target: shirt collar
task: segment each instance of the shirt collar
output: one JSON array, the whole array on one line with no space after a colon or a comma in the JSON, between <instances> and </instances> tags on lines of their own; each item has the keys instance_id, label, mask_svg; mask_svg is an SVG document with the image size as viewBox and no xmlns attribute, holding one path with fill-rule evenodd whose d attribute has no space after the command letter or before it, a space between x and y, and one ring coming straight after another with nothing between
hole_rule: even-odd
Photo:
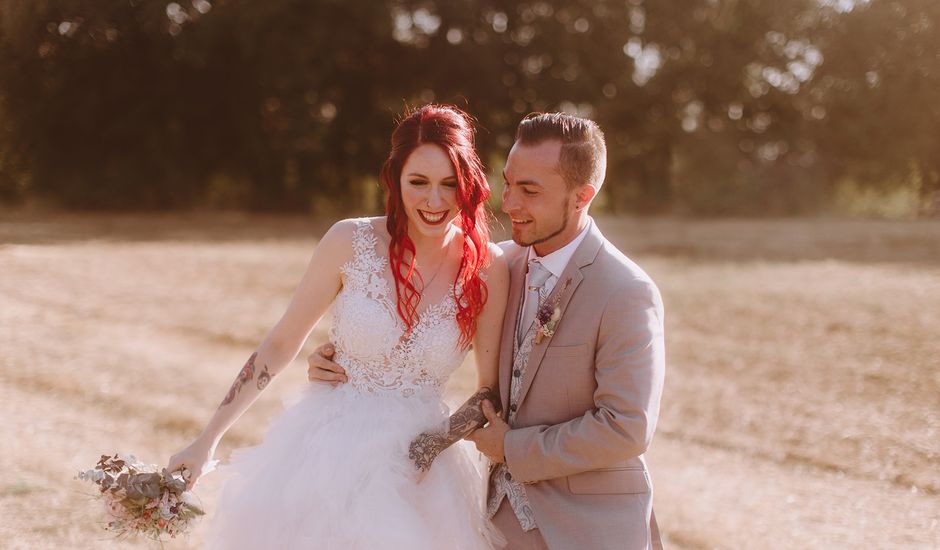
<instances>
[{"instance_id":1,"label":"shirt collar","mask_svg":"<svg viewBox=\"0 0 940 550\"><path fill-rule=\"evenodd\" d=\"M534 247L530 246L528 250L528 260L538 258L540 264L548 270L555 278L560 278L564 270L578 247L584 239L589 231L592 224L594 223L592 218L588 217L588 222L576 237L570 242L561 248L540 258L535 252Z\"/></svg>"}]
</instances>

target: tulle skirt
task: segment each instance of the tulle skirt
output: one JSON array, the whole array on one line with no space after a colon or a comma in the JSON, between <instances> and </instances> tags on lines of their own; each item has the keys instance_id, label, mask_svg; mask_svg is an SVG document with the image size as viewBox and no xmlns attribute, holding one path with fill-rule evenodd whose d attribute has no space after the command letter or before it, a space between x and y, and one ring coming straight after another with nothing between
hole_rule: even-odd
<instances>
[{"instance_id":1,"label":"tulle skirt","mask_svg":"<svg viewBox=\"0 0 940 550\"><path fill-rule=\"evenodd\" d=\"M502 543L484 514L484 480L466 445L457 444L441 454L420 484L416 479L416 469L407 456L409 442L422 431L438 428L447 420L448 408L438 397L378 396L357 391L347 384L336 387L310 382L279 416L274 418L262 444L234 451L229 463L218 470L224 481L215 511L211 509L205 548L225 550L252 549L409 549L489 549Z\"/></svg>"}]
</instances>

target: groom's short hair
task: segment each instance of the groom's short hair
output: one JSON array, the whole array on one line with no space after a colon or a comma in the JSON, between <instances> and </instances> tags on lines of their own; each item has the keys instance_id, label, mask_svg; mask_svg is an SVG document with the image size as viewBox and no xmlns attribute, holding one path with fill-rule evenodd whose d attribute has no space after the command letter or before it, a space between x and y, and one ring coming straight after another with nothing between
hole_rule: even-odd
<instances>
[{"instance_id":1,"label":"groom's short hair","mask_svg":"<svg viewBox=\"0 0 940 550\"><path fill-rule=\"evenodd\" d=\"M536 145L546 141L559 140L562 144L558 168L569 187L573 188L586 183L599 189L604 181L606 169L606 147L603 133L595 121L563 113L534 113L527 116L519 123L516 134L516 141L525 145Z\"/></svg>"}]
</instances>

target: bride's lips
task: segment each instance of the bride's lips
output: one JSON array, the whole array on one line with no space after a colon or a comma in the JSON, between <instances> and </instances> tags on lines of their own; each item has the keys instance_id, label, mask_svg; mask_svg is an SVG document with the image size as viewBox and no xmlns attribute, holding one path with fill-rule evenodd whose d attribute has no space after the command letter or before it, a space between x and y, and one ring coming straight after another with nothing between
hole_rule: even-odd
<instances>
[{"instance_id":1,"label":"bride's lips","mask_svg":"<svg viewBox=\"0 0 940 550\"><path fill-rule=\"evenodd\" d=\"M418 214L425 223L432 226L441 225L446 221L449 210L438 212L430 212L418 209Z\"/></svg>"}]
</instances>

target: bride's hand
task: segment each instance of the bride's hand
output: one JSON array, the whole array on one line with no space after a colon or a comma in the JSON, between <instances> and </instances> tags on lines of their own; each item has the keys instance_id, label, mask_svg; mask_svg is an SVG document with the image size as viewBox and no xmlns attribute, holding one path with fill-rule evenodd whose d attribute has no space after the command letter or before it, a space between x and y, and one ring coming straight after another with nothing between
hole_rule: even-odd
<instances>
[{"instance_id":1,"label":"bride's hand","mask_svg":"<svg viewBox=\"0 0 940 550\"><path fill-rule=\"evenodd\" d=\"M446 439L443 434L432 432L424 432L416 437L409 445L409 458L415 466L417 471L416 481L419 483L423 480L430 468L434 460L442 451L446 446Z\"/></svg>"},{"instance_id":2,"label":"bride's hand","mask_svg":"<svg viewBox=\"0 0 940 550\"><path fill-rule=\"evenodd\" d=\"M428 470L420 469L416 469L414 478L416 484L420 484L425 478L427 476Z\"/></svg>"},{"instance_id":3,"label":"bride's hand","mask_svg":"<svg viewBox=\"0 0 940 550\"><path fill-rule=\"evenodd\" d=\"M170 457L167 467L168 472L173 472L181 470L184 478L187 482L187 490L192 489L200 477L214 468L217 462L213 458L216 447L197 438L188 446Z\"/></svg>"}]
</instances>

